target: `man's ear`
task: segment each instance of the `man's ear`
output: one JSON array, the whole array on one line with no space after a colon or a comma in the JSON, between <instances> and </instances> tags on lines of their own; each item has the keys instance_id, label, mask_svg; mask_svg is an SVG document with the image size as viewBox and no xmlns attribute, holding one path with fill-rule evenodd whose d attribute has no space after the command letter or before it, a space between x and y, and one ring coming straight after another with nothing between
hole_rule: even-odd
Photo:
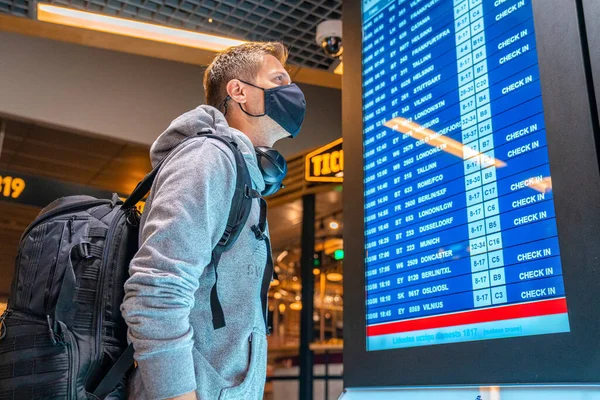
<instances>
[{"instance_id":1,"label":"man's ear","mask_svg":"<svg viewBox=\"0 0 600 400\"><path fill-rule=\"evenodd\" d=\"M227 93L233 101L242 104L246 103L247 99L246 98L246 92L244 87L238 79L232 79L227 83L226 88Z\"/></svg>"}]
</instances>

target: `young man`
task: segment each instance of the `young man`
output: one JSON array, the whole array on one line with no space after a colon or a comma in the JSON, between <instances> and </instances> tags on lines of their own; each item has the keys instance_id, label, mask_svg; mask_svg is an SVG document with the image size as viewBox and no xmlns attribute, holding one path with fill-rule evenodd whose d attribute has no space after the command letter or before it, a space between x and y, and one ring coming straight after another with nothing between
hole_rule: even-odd
<instances>
[{"instance_id":1,"label":"young man","mask_svg":"<svg viewBox=\"0 0 600 400\"><path fill-rule=\"evenodd\" d=\"M264 173L257 161L255 147L271 148L277 140L297 135L304 118L306 104L302 92L291 80L283 66L287 57L287 49L281 43L250 43L230 48L217 55L205 72L204 85L208 106L201 106L177 118L152 146L151 155L153 165L170 153L168 160L161 168L155 181L141 221L140 248L130 266L130 277L125 286L125 298L121 309L129 328L128 337L133 344L138 365L130 378L129 399L198 399L202 400L235 399L245 400L262 399L265 381L267 344L265 324L260 296L268 249L265 241L258 240L251 228L259 223L260 205L255 198L248 220L233 247L222 255L218 268L218 293L227 325L214 329L210 305L211 289L216 280L210 254L224 232L236 185L236 167L234 155L227 145L217 140L200 136L177 146L186 138L207 131L233 139L243 154L256 191L265 193Z\"/></svg>"}]
</instances>

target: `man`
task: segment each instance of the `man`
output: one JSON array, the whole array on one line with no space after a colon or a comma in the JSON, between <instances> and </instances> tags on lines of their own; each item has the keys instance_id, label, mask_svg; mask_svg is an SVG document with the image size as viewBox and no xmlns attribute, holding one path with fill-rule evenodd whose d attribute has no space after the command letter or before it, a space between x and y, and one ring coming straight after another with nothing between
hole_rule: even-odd
<instances>
[{"instance_id":1,"label":"man","mask_svg":"<svg viewBox=\"0 0 600 400\"><path fill-rule=\"evenodd\" d=\"M130 379L128 396L133 399L262 399L266 372L266 331L260 293L269 249L264 240L260 242L252 228L259 224L260 208L258 199L254 199L248 220L233 247L222 255L218 268L218 293L227 325L218 329L214 328L209 301L215 277L210 255L224 232L235 189L236 167L234 155L227 145L217 140L200 136L177 146L186 138L207 131L233 139L243 154L256 191L265 193L264 173L257 161L255 147L271 148L277 140L297 135L304 117L306 103L299 88L293 84L283 66L287 57L287 49L281 43L250 43L227 49L218 55L204 73L204 87L208 106L202 106L177 118L152 146L151 155L153 165L169 154L155 181L141 221L140 248L130 266L130 277L125 286L125 298L121 309L129 328L128 336L134 347L137 366Z\"/></svg>"}]
</instances>

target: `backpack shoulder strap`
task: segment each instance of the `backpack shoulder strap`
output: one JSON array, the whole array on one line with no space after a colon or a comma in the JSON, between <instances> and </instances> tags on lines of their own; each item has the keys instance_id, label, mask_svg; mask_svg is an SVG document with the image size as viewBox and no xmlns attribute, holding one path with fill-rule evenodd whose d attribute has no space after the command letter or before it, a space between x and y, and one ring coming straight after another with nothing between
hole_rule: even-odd
<instances>
[{"instance_id":1,"label":"backpack shoulder strap","mask_svg":"<svg viewBox=\"0 0 600 400\"><path fill-rule=\"evenodd\" d=\"M237 239L247 220L252 207L252 200L255 198L260 198L260 194L252 188L252 183L246 162L240 150L234 141L217 135L204 135L210 138L218 140L227 145L234 155L236 167L236 186L225 231L219 242L212 253L211 264L214 268L215 282L211 290L210 303L214 329L219 329L225 326L225 319L223 311L218 295L217 289L218 273L217 268L222 254L231 248Z\"/></svg>"},{"instance_id":2,"label":"backpack shoulder strap","mask_svg":"<svg viewBox=\"0 0 600 400\"><path fill-rule=\"evenodd\" d=\"M260 198L260 194L252 188L252 183L249 171L245 160L241 151L233 140L227 139L222 136L206 134L205 137L218 140L228 146L235 158L236 170L236 186L228 219L225 231L215 249L224 252L230 249L237 239L249 215L252 204L252 199L256 198Z\"/></svg>"},{"instance_id":3,"label":"backpack shoulder strap","mask_svg":"<svg viewBox=\"0 0 600 400\"><path fill-rule=\"evenodd\" d=\"M133 191L123 203L121 207L125 209L133 207L149 193L152 187L154 181L160 169L174 152L185 143L202 135L208 135L209 131L201 131L195 136L189 136L176 145L168 154L161 159L158 163L137 185Z\"/></svg>"},{"instance_id":4,"label":"backpack shoulder strap","mask_svg":"<svg viewBox=\"0 0 600 400\"><path fill-rule=\"evenodd\" d=\"M249 215L252 205L252 200L261 197L259 193L253 189L250 174L245 160L235 141L224 136L212 134L208 131L200 131L197 136L188 137L159 162L150 173L148 173L122 205L122 208L131 208L149 192L156 177L161 167L173 152L177 148L187 141L198 136L202 136L219 141L228 147L234 156L236 167L236 186L225 231L212 253L211 262L215 271L215 283L211 291L211 298L210 302L214 329L218 329L225 326L224 314L218 297L216 280L218 279L217 266L223 253L231 248L237 239Z\"/></svg>"}]
</instances>

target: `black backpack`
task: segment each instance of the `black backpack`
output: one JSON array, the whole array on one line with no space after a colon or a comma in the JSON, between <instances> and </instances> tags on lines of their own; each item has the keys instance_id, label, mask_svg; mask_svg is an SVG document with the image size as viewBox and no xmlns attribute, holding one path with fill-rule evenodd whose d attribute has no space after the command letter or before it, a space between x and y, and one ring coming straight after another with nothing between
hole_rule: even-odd
<instances>
[{"instance_id":1,"label":"black backpack","mask_svg":"<svg viewBox=\"0 0 600 400\"><path fill-rule=\"evenodd\" d=\"M0 318L0 400L49 399L122 399L126 397L126 373L133 364L133 348L127 345L126 333L127 328L120 311L130 261L137 252L140 215L135 206L149 191L161 165L170 158L168 154L140 183L128 199L123 203L115 193L111 201L87 196L72 196L58 199L45 208L22 235L7 309ZM215 329L224 326L225 322L216 289L216 268L221 254L233 245L248 217L252 204L252 199L261 197L252 187L250 176L243 156L234 142L216 135L200 134L224 143L234 152L237 168L236 189L225 233L212 254L215 267L215 282L210 299Z\"/></svg>"}]
</instances>

